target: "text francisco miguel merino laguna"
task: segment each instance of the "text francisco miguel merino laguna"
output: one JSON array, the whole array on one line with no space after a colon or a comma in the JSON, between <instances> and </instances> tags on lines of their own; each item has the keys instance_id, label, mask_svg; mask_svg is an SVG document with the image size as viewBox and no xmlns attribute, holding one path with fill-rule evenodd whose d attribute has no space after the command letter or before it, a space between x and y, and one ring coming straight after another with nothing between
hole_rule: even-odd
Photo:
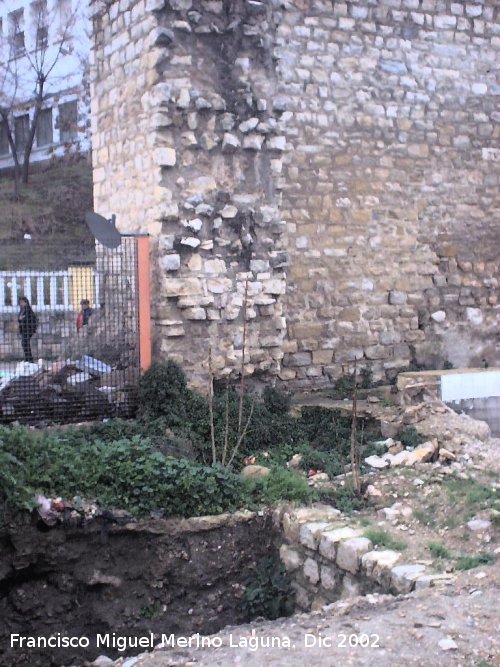
<instances>
[{"instance_id":1,"label":"text francisco miguel merino laguna","mask_svg":"<svg viewBox=\"0 0 500 667\"><path fill-rule=\"evenodd\" d=\"M252 629L250 636L231 635L225 639L214 636L204 636L197 634L190 636L181 636L173 634L154 635L150 633L142 636L120 636L115 633L97 634L95 638L95 645L87 636L72 636L56 633L48 637L40 636L23 636L16 634L10 634L10 647L23 649L30 648L46 649L69 648L111 648L121 652L137 648L152 649L159 644L163 648L175 647L190 648L219 648L223 646L253 650L273 647L286 649L295 648L288 636L260 636ZM305 638L305 646L313 646L318 638L310 634L310 642Z\"/></svg>"}]
</instances>

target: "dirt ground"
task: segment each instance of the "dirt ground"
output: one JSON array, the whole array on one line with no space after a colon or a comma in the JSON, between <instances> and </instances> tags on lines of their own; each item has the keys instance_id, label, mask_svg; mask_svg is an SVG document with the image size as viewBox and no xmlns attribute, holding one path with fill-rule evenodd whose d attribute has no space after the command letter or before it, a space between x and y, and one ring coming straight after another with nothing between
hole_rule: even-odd
<instances>
[{"instance_id":1,"label":"dirt ground","mask_svg":"<svg viewBox=\"0 0 500 667\"><path fill-rule=\"evenodd\" d=\"M320 667L344 666L399 667L403 665L470 667L492 667L500 665L500 590L498 501L500 440L491 438L485 442L466 445L453 466L432 463L369 473L368 479L376 491L373 508L354 515L367 530L378 529L400 544L406 562L418 562L428 565L431 570L448 573L449 577L440 587L421 590L397 597L372 595L341 600L318 611L272 622L259 621L236 627L227 627L210 638L208 648L192 644L190 648L170 645L140 656L115 662L116 667L227 667L233 665L248 667L302 666L308 664ZM488 522L480 529L468 527L468 522L477 519Z\"/></svg>"},{"instance_id":2,"label":"dirt ground","mask_svg":"<svg viewBox=\"0 0 500 667\"><path fill-rule=\"evenodd\" d=\"M185 667L199 665L206 667L227 667L231 665L242 665L250 667L269 667L282 666L301 667L306 664L324 667L343 665L382 667L399 667L403 665L417 665L421 667L454 666L495 666L500 664L500 636L498 628L499 600L499 572L490 571L485 579L476 579L478 572L462 575L453 588L445 591L426 590L397 598L391 596L358 598L335 604L327 611L298 615L286 620L226 628L216 636L222 643L222 647L161 650L142 656L134 663L134 667ZM271 648L261 646L256 650L240 645L250 642L253 635L262 645L272 640L275 645ZM284 647L286 637L291 648ZM367 639L369 647L361 646Z\"/></svg>"}]
</instances>

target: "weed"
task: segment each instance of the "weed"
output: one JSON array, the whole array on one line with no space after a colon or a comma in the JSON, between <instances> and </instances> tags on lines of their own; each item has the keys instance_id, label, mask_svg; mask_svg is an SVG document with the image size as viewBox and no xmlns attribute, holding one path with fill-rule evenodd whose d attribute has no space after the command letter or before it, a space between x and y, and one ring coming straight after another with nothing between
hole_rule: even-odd
<instances>
[{"instance_id":1,"label":"weed","mask_svg":"<svg viewBox=\"0 0 500 667\"><path fill-rule=\"evenodd\" d=\"M140 613L142 618L150 619L154 619L158 618L161 614L161 603L157 600L148 604L143 605Z\"/></svg>"},{"instance_id":2,"label":"weed","mask_svg":"<svg viewBox=\"0 0 500 667\"><path fill-rule=\"evenodd\" d=\"M390 407L394 405L394 401L389 398L385 397L383 397L380 401L379 405L382 407Z\"/></svg>"},{"instance_id":3,"label":"weed","mask_svg":"<svg viewBox=\"0 0 500 667\"><path fill-rule=\"evenodd\" d=\"M368 538L374 545L399 551L405 550L407 545L402 541L396 539L386 531L380 528L370 528L364 531L364 536Z\"/></svg>"},{"instance_id":4,"label":"weed","mask_svg":"<svg viewBox=\"0 0 500 667\"><path fill-rule=\"evenodd\" d=\"M440 543L435 542L431 542L428 546L432 556L435 558L445 559L449 559L451 556L449 552L445 546Z\"/></svg>"},{"instance_id":5,"label":"weed","mask_svg":"<svg viewBox=\"0 0 500 667\"><path fill-rule=\"evenodd\" d=\"M352 485L347 484L343 487L341 486L334 489L320 489L319 493L321 500L329 503L342 512L348 514L357 511L365 509L371 504L365 497L357 494Z\"/></svg>"},{"instance_id":6,"label":"weed","mask_svg":"<svg viewBox=\"0 0 500 667\"><path fill-rule=\"evenodd\" d=\"M335 386L335 390L340 399L350 398L354 389L355 384L355 380L353 375L342 375L336 382Z\"/></svg>"},{"instance_id":7,"label":"weed","mask_svg":"<svg viewBox=\"0 0 500 667\"><path fill-rule=\"evenodd\" d=\"M262 617L272 620L292 614L294 609L294 592L291 586L291 582L284 566L277 557L265 557L258 561L256 565L248 574L244 581L246 588L242 600L242 608L248 621L258 617Z\"/></svg>"},{"instance_id":8,"label":"weed","mask_svg":"<svg viewBox=\"0 0 500 667\"><path fill-rule=\"evenodd\" d=\"M492 565L495 561L495 557L485 552L482 552L476 555L471 555L463 556L458 558L456 564L456 569L462 571L472 569L477 567L481 565Z\"/></svg>"},{"instance_id":9,"label":"weed","mask_svg":"<svg viewBox=\"0 0 500 667\"><path fill-rule=\"evenodd\" d=\"M479 512L486 510L500 511L500 500L497 489L472 479L465 480L456 478L450 478L443 483L443 486L447 491L450 501L460 510L465 513L466 518L470 518Z\"/></svg>"},{"instance_id":10,"label":"weed","mask_svg":"<svg viewBox=\"0 0 500 667\"><path fill-rule=\"evenodd\" d=\"M365 367L360 370L361 382L361 387L364 389L368 389L372 387L373 383L373 370L369 367Z\"/></svg>"}]
</instances>

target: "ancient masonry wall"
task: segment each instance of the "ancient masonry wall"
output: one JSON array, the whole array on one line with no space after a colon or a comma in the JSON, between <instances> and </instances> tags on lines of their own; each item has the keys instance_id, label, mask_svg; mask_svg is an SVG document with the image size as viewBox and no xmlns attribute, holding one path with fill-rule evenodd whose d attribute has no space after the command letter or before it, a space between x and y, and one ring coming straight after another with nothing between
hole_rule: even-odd
<instances>
[{"instance_id":1,"label":"ancient masonry wall","mask_svg":"<svg viewBox=\"0 0 500 667\"><path fill-rule=\"evenodd\" d=\"M151 233L154 273L153 311L156 355L178 359L196 380L206 373L210 347L216 375L238 375L244 343L246 374L265 372L294 387L328 384L357 364L371 366L376 379L389 379L409 363L471 365L497 362L499 201L498 190L500 151L498 62L500 46L500 9L494 1L394 0L343 2L320 0L253 1L239 0L123 0L111 3L93 2L93 149L96 210L116 214L120 229Z\"/></svg>"},{"instance_id":2,"label":"ancient masonry wall","mask_svg":"<svg viewBox=\"0 0 500 667\"><path fill-rule=\"evenodd\" d=\"M430 572L423 563L405 563L402 553L392 550L380 550L363 534L364 530L352 520L348 523L338 510L328 506L318 506L284 511L278 518L283 538L280 548L280 558L291 579L291 583L296 595L296 608L304 611L321 610L323 606L343 598L372 593L390 593L395 594L408 593L414 590L448 583L455 577L446 573Z\"/></svg>"}]
</instances>

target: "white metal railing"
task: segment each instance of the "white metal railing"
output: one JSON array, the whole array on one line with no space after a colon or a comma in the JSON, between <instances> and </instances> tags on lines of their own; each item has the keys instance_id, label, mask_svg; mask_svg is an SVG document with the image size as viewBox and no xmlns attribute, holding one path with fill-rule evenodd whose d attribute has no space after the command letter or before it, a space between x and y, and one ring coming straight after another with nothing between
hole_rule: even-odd
<instances>
[{"instance_id":1,"label":"white metal railing","mask_svg":"<svg viewBox=\"0 0 500 667\"><path fill-rule=\"evenodd\" d=\"M79 303L74 303L74 297L72 300L71 279L71 273L67 271L36 272L32 271L0 271L0 312L14 312L18 310L18 300L20 296L27 296L34 310L39 311L73 311L79 309ZM99 276L94 273L93 278L93 294L89 295L94 304L99 304Z\"/></svg>"}]
</instances>

